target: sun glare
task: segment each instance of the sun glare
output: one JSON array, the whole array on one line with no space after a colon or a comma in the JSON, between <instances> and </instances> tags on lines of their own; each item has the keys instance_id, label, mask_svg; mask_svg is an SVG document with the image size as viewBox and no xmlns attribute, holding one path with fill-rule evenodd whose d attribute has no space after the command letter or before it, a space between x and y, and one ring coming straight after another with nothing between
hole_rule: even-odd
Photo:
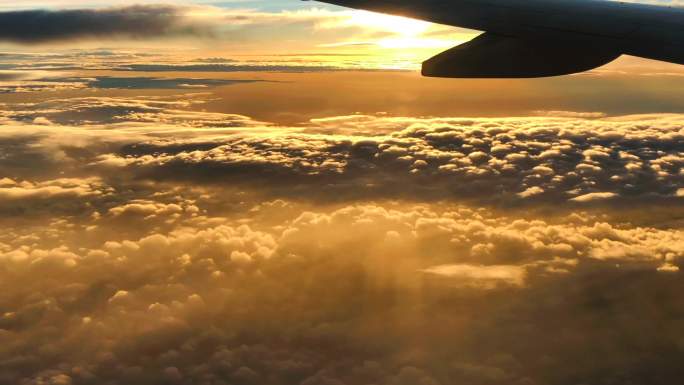
<instances>
[{"instance_id":1,"label":"sun glare","mask_svg":"<svg viewBox=\"0 0 684 385\"><path fill-rule=\"evenodd\" d=\"M403 17L387 15L364 11L351 11L347 24L364 27L371 29L376 29L391 32L406 37L415 37L427 31L430 27L430 23Z\"/></svg>"},{"instance_id":2,"label":"sun glare","mask_svg":"<svg viewBox=\"0 0 684 385\"><path fill-rule=\"evenodd\" d=\"M434 28L432 23L403 17L388 15L365 11L351 11L345 13L345 18L338 22L337 26L343 25L348 26L358 27L369 32L382 32L386 34L382 37L370 40L376 47L388 49L429 49L449 47L453 45L453 41L435 38L425 36Z\"/></svg>"},{"instance_id":3,"label":"sun glare","mask_svg":"<svg viewBox=\"0 0 684 385\"><path fill-rule=\"evenodd\" d=\"M348 18L343 21L343 24L365 28L385 31L405 36L417 36L425 32L430 27L430 23L418 20L410 19L405 17L385 15L366 11L351 11Z\"/></svg>"}]
</instances>

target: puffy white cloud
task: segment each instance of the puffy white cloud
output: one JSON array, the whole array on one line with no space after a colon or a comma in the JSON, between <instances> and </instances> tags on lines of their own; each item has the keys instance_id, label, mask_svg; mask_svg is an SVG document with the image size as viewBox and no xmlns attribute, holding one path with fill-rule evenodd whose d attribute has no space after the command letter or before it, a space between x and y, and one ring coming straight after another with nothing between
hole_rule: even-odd
<instances>
[{"instance_id":1,"label":"puffy white cloud","mask_svg":"<svg viewBox=\"0 0 684 385\"><path fill-rule=\"evenodd\" d=\"M523 198L531 197L540 194L542 194L545 190L538 186L532 186L517 194L519 196Z\"/></svg>"}]
</instances>

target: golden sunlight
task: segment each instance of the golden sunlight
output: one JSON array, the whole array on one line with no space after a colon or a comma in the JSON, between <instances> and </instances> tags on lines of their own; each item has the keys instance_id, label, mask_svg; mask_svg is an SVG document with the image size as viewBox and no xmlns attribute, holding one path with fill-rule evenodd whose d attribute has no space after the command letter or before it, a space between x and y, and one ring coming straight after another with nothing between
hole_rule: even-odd
<instances>
[{"instance_id":1,"label":"golden sunlight","mask_svg":"<svg viewBox=\"0 0 684 385\"><path fill-rule=\"evenodd\" d=\"M427 22L404 17L388 15L365 11L349 11L350 16L344 23L351 26L358 26L375 29L379 29L398 34L404 37L415 37L421 35L429 29L431 24Z\"/></svg>"},{"instance_id":2,"label":"golden sunlight","mask_svg":"<svg viewBox=\"0 0 684 385\"><path fill-rule=\"evenodd\" d=\"M320 0L0 0L0 385L570 385L676 385L684 375L684 42L682 0L639 0L652 5L592 0ZM344 5L407 16L401 17L351 9Z\"/></svg>"},{"instance_id":3,"label":"golden sunlight","mask_svg":"<svg viewBox=\"0 0 684 385\"><path fill-rule=\"evenodd\" d=\"M366 11L347 11L341 17L318 24L318 28L329 29L351 27L359 28L363 32L349 36L350 40L339 41L332 43L319 44L323 47L367 46L366 53L370 51L383 56L389 54L383 49L400 50L405 60L407 56L412 57L411 64L407 67L413 68L426 57L468 40L472 37L470 33L456 32L436 24L404 17L382 14ZM394 59L391 63L384 63L381 68L408 68ZM391 57L397 60L397 52L392 52ZM378 47L382 51L377 51ZM429 53L425 53L426 49Z\"/></svg>"}]
</instances>

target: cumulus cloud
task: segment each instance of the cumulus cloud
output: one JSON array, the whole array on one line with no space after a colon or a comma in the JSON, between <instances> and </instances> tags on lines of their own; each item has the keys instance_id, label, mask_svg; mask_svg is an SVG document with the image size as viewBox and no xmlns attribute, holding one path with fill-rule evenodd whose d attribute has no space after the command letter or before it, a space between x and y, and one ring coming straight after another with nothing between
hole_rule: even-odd
<instances>
[{"instance_id":1,"label":"cumulus cloud","mask_svg":"<svg viewBox=\"0 0 684 385\"><path fill-rule=\"evenodd\" d=\"M638 328L642 323L601 313L590 301L607 301L611 306L631 308L649 303L653 289L678 288L672 277L684 253L681 232L651 228L618 229L589 215L573 223L508 218L483 209L449 205L401 205L392 202L311 209L288 201L269 201L234 212L212 210L213 218L201 212L209 200L185 198L172 208L159 197L155 201L120 203L92 220L65 219L36 227L14 227L0 237L4 315L0 316L2 379L11 383L39 383L58 378L84 384L125 381L132 384L177 382L197 383L228 378L240 383L362 383L366 381L385 384L446 383L455 378L468 383L497 384L568 381L578 370L564 365L571 358L583 369L585 360L574 353L588 339L600 342L613 358L601 361L597 372L583 372L583 376L609 381L614 370L629 370L635 357L646 360L653 348L676 348L679 327L640 337L637 350L628 354L619 348L631 334L615 339L600 328ZM144 216L155 224L146 228L112 220L127 213ZM676 353L672 359L646 362L663 370L672 370L678 362ZM650 311L644 320L669 324L666 312ZM528 347L545 352L545 365L539 369L537 356ZM559 341L556 345L532 337L540 332ZM658 303L673 307L677 296L667 296ZM638 297L631 292L628 280L642 288ZM608 280L605 287L595 287L597 274ZM624 254L603 255L599 250L619 250ZM194 204L200 209L177 216ZM28 279L48 275L56 278L45 280ZM40 341L46 348L34 349Z\"/></svg>"},{"instance_id":2,"label":"cumulus cloud","mask_svg":"<svg viewBox=\"0 0 684 385\"><path fill-rule=\"evenodd\" d=\"M5 103L0 114L4 126L0 136L0 294L0 382L14 384L375 384L498 384L633 383L670 384L682 360L680 268L683 256L681 115L464 119L352 115L319 119L296 127L283 127L242 116L201 111L206 94L189 96L49 99L35 103ZM600 351L587 354L588 342Z\"/></svg>"},{"instance_id":3,"label":"cumulus cloud","mask_svg":"<svg viewBox=\"0 0 684 385\"><path fill-rule=\"evenodd\" d=\"M1 114L9 123L5 133L14 137L8 157L40 153L32 159L55 158L54 150L68 148L56 162L134 177L154 178L158 180L240 184L244 186L267 185L267 192L295 196L313 185L326 186L317 190L317 197L417 197L421 199L460 199L521 205L564 202L585 205L608 201L619 204L640 200L653 203L679 201L679 191L684 183L681 120L680 115L655 115L612 118L518 118L496 119L412 118L378 116L352 116L313 120L306 126L282 127L258 121L239 115L201 111L204 96L196 94L192 98L164 97L131 98L101 97L54 99L35 104L8 104ZM6 167L9 176L17 162L9 162ZM25 140L16 143L18 131ZM88 152L77 150L88 146Z\"/></svg>"}]
</instances>

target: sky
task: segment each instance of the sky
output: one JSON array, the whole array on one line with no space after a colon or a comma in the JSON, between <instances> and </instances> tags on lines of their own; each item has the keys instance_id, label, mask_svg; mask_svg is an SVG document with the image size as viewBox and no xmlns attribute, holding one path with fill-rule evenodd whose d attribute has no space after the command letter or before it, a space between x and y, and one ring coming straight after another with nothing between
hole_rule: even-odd
<instances>
[{"instance_id":1,"label":"sky","mask_svg":"<svg viewBox=\"0 0 684 385\"><path fill-rule=\"evenodd\" d=\"M541 79L437 79L420 77L421 61L476 36L480 32L303 1L115 1L29 0L0 3L0 238L0 384L37 385L452 385L674 384L683 374L684 345L681 265L684 257L684 67L630 56L583 74Z\"/></svg>"}]
</instances>

